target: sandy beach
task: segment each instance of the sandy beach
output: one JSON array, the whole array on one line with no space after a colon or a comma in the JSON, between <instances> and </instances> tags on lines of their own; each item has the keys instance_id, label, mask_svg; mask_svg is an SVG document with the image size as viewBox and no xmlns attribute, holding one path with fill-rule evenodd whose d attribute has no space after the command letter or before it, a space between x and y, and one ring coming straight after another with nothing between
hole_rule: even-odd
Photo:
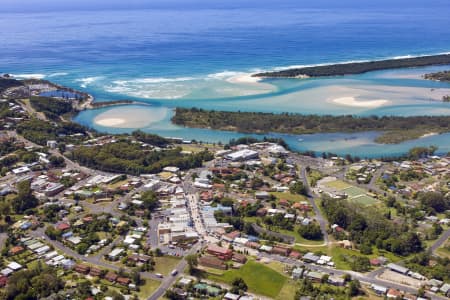
<instances>
[{"instance_id":1,"label":"sandy beach","mask_svg":"<svg viewBox=\"0 0 450 300\"><path fill-rule=\"evenodd\" d=\"M420 137L421 138L425 138L433 136L440 134L436 132L431 132L426 134L425 134Z\"/></svg>"},{"instance_id":2,"label":"sandy beach","mask_svg":"<svg viewBox=\"0 0 450 300\"><path fill-rule=\"evenodd\" d=\"M366 108L375 108L390 104L392 102L391 101L383 99L371 100L358 100L354 97L338 97L340 98L335 98L331 100L334 103L340 105L355 107Z\"/></svg>"},{"instance_id":3,"label":"sandy beach","mask_svg":"<svg viewBox=\"0 0 450 300\"><path fill-rule=\"evenodd\" d=\"M100 126L108 127L121 128L143 128L148 126L151 124L159 122L165 119L168 112L168 108L158 107L153 107L135 106L125 107L121 106L112 108L96 116L94 123Z\"/></svg>"},{"instance_id":4,"label":"sandy beach","mask_svg":"<svg viewBox=\"0 0 450 300\"><path fill-rule=\"evenodd\" d=\"M262 78L254 77L252 77L252 74L240 74L235 76L234 76L227 79L228 82L233 83L256 83L260 82Z\"/></svg>"}]
</instances>

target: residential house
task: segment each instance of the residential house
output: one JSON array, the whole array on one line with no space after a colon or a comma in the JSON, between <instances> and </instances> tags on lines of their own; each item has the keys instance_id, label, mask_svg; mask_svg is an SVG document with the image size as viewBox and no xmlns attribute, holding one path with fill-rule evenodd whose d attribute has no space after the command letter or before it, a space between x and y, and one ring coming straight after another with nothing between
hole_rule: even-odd
<instances>
[{"instance_id":1,"label":"residential house","mask_svg":"<svg viewBox=\"0 0 450 300\"><path fill-rule=\"evenodd\" d=\"M131 280L129 278L123 277L117 277L116 282L122 285L127 286L130 284Z\"/></svg>"},{"instance_id":2,"label":"residential house","mask_svg":"<svg viewBox=\"0 0 450 300\"><path fill-rule=\"evenodd\" d=\"M117 280L118 276L117 274L111 271L107 273L104 278L109 281L111 282L115 282Z\"/></svg>"},{"instance_id":3,"label":"residential house","mask_svg":"<svg viewBox=\"0 0 450 300\"><path fill-rule=\"evenodd\" d=\"M80 264L79 264L75 266L75 271L82 274L86 274L85 275L89 273L90 269L90 267L86 265Z\"/></svg>"},{"instance_id":4,"label":"residential house","mask_svg":"<svg viewBox=\"0 0 450 300\"><path fill-rule=\"evenodd\" d=\"M391 288L387 291L386 297L392 299L397 299L402 297L402 292L401 292L398 290Z\"/></svg>"}]
</instances>

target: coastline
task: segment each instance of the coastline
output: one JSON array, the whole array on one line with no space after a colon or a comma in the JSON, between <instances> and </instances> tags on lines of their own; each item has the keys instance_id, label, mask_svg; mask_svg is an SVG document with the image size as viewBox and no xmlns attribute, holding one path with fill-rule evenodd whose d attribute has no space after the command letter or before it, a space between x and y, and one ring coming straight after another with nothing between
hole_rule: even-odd
<instances>
[{"instance_id":1,"label":"coastline","mask_svg":"<svg viewBox=\"0 0 450 300\"><path fill-rule=\"evenodd\" d=\"M407 68L431 66L436 65L446 65L450 64L450 56L449 52L444 54L428 55L413 57L387 59L383 60L376 60L356 62L349 62L330 64L322 64L313 66L297 67L259 73L252 74L253 77L264 78L305 78L316 77L339 76L360 74L372 71Z\"/></svg>"}]
</instances>

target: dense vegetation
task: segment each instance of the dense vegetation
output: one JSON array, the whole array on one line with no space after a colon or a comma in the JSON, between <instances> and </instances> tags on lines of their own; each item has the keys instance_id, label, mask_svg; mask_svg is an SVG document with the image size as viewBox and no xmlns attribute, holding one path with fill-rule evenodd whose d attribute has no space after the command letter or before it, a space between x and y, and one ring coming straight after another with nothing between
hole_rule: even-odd
<instances>
[{"instance_id":1,"label":"dense vegetation","mask_svg":"<svg viewBox=\"0 0 450 300\"><path fill-rule=\"evenodd\" d=\"M37 144L42 145L46 145L47 140L58 140L69 135L80 133L85 133L85 128L78 124L70 122L62 122L58 124L48 122L36 119L32 119L20 123L17 127L17 132L25 138Z\"/></svg>"},{"instance_id":2,"label":"dense vegetation","mask_svg":"<svg viewBox=\"0 0 450 300\"><path fill-rule=\"evenodd\" d=\"M450 280L450 258L446 257L432 256L429 252L425 252L414 255L411 259L406 262L406 266L411 269L429 278L434 278L439 280L448 281ZM433 263L433 267L430 267L430 263Z\"/></svg>"},{"instance_id":3,"label":"dense vegetation","mask_svg":"<svg viewBox=\"0 0 450 300\"><path fill-rule=\"evenodd\" d=\"M67 100L60 99L48 97L40 97L34 96L30 98L30 103L33 108L37 111L43 112L48 119L55 120L59 120L61 115L68 113L73 111L71 101Z\"/></svg>"},{"instance_id":4,"label":"dense vegetation","mask_svg":"<svg viewBox=\"0 0 450 300\"><path fill-rule=\"evenodd\" d=\"M371 247L376 246L377 248L389 251L399 255L408 255L412 253L417 253L423 250L423 245L417 234L411 230L407 224L395 224L379 212L375 208L363 207L349 201L332 199L326 196L323 196L321 204L326 215L331 224L337 224L345 229L349 234L348 238L360 245L361 248L368 248L369 252Z\"/></svg>"},{"instance_id":5,"label":"dense vegetation","mask_svg":"<svg viewBox=\"0 0 450 300\"><path fill-rule=\"evenodd\" d=\"M11 110L9 105L8 102L1 102L0 105L0 119L2 119L8 117L20 117L23 116L18 113L18 112Z\"/></svg>"},{"instance_id":6,"label":"dense vegetation","mask_svg":"<svg viewBox=\"0 0 450 300\"><path fill-rule=\"evenodd\" d=\"M256 77L290 77L307 76L311 77L330 76L337 76L353 74L359 74L371 71L390 69L405 68L426 66L433 65L441 65L450 64L450 54L444 54L442 55L427 56L399 59L392 59L376 61L362 62L327 65L289 69L280 71L255 74Z\"/></svg>"},{"instance_id":7,"label":"dense vegetation","mask_svg":"<svg viewBox=\"0 0 450 300\"><path fill-rule=\"evenodd\" d=\"M443 72L439 72L426 74L424 76L425 79L433 80L444 81L450 82L450 71L441 71Z\"/></svg>"},{"instance_id":8,"label":"dense vegetation","mask_svg":"<svg viewBox=\"0 0 450 300\"><path fill-rule=\"evenodd\" d=\"M298 284L298 288L295 295L295 299L300 299L305 296L312 299L329 299L342 300L351 299L356 296L362 294L360 282L357 280L353 280L347 279L347 287L337 287L326 283L328 276L324 275L321 284L315 284L310 280L306 278L302 279Z\"/></svg>"},{"instance_id":9,"label":"dense vegetation","mask_svg":"<svg viewBox=\"0 0 450 300\"><path fill-rule=\"evenodd\" d=\"M433 132L441 133L450 131L450 116L413 116L409 117L389 116L377 117L379 116L362 117L347 115L339 116L323 115L306 115L285 113L279 114L251 112L238 112L212 111L194 108L189 109L183 108L176 108L176 114L172 117L172 122L178 125L200 128L209 128L221 130L232 130L240 132L264 133L273 132L299 134L340 132L385 131L387 132L378 138L376 142L389 143L394 143L417 138L426 133Z\"/></svg>"},{"instance_id":10,"label":"dense vegetation","mask_svg":"<svg viewBox=\"0 0 450 300\"><path fill-rule=\"evenodd\" d=\"M167 146L170 142L168 140L158 135L154 134L146 133L139 130L132 132L132 136L136 139L143 142L154 146L163 147Z\"/></svg>"},{"instance_id":11,"label":"dense vegetation","mask_svg":"<svg viewBox=\"0 0 450 300\"><path fill-rule=\"evenodd\" d=\"M17 214L21 214L28 210L29 209L35 208L39 203L38 199L32 194L31 186L30 185L30 181L22 181L17 184L17 187L18 191L17 196L13 199L12 203L12 207Z\"/></svg>"},{"instance_id":12,"label":"dense vegetation","mask_svg":"<svg viewBox=\"0 0 450 300\"><path fill-rule=\"evenodd\" d=\"M27 299L31 300L38 299L42 299L51 295L63 289L64 287L64 283L62 279L58 278L56 270L50 267L38 263L38 264L35 268L19 271L8 278L8 285L5 291L4 298L8 300L17 299Z\"/></svg>"},{"instance_id":13,"label":"dense vegetation","mask_svg":"<svg viewBox=\"0 0 450 300\"><path fill-rule=\"evenodd\" d=\"M1 77L0 80L0 94L2 93L7 89L13 87L18 87L23 85L20 81L15 79L9 78L5 78Z\"/></svg>"},{"instance_id":14,"label":"dense vegetation","mask_svg":"<svg viewBox=\"0 0 450 300\"><path fill-rule=\"evenodd\" d=\"M20 148L14 143L16 142L12 139L8 139L10 140L2 141L4 142L0 143L0 157L1 157L8 154L13 152L18 149Z\"/></svg>"},{"instance_id":15,"label":"dense vegetation","mask_svg":"<svg viewBox=\"0 0 450 300\"><path fill-rule=\"evenodd\" d=\"M165 166L176 166L183 170L202 166L203 161L211 160L213 156L209 151L205 150L195 154L185 155L181 154L182 148L177 148L163 151L143 150L140 145L132 143L126 140L121 140L116 143L112 143L101 146L87 147L80 147L76 149L71 153L70 157L75 160L86 166L105 171L131 174L136 175L147 173L153 173L160 172Z\"/></svg>"}]
</instances>

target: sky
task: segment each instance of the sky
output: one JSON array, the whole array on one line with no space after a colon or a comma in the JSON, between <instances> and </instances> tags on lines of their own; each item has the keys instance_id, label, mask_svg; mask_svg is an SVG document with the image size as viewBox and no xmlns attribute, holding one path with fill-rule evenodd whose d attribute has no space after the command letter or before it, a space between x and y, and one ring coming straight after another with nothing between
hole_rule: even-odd
<instances>
[{"instance_id":1,"label":"sky","mask_svg":"<svg viewBox=\"0 0 450 300\"><path fill-rule=\"evenodd\" d=\"M165 8L229 8L252 7L264 6L267 3L276 4L280 6L294 6L298 8L348 7L369 8L373 6L403 7L406 8L411 6L418 7L426 7L433 3L433 7L440 6L450 9L449 0L316 0L312 1L298 0L0 0L0 12L37 12L71 10L94 10L117 9Z\"/></svg>"}]
</instances>

